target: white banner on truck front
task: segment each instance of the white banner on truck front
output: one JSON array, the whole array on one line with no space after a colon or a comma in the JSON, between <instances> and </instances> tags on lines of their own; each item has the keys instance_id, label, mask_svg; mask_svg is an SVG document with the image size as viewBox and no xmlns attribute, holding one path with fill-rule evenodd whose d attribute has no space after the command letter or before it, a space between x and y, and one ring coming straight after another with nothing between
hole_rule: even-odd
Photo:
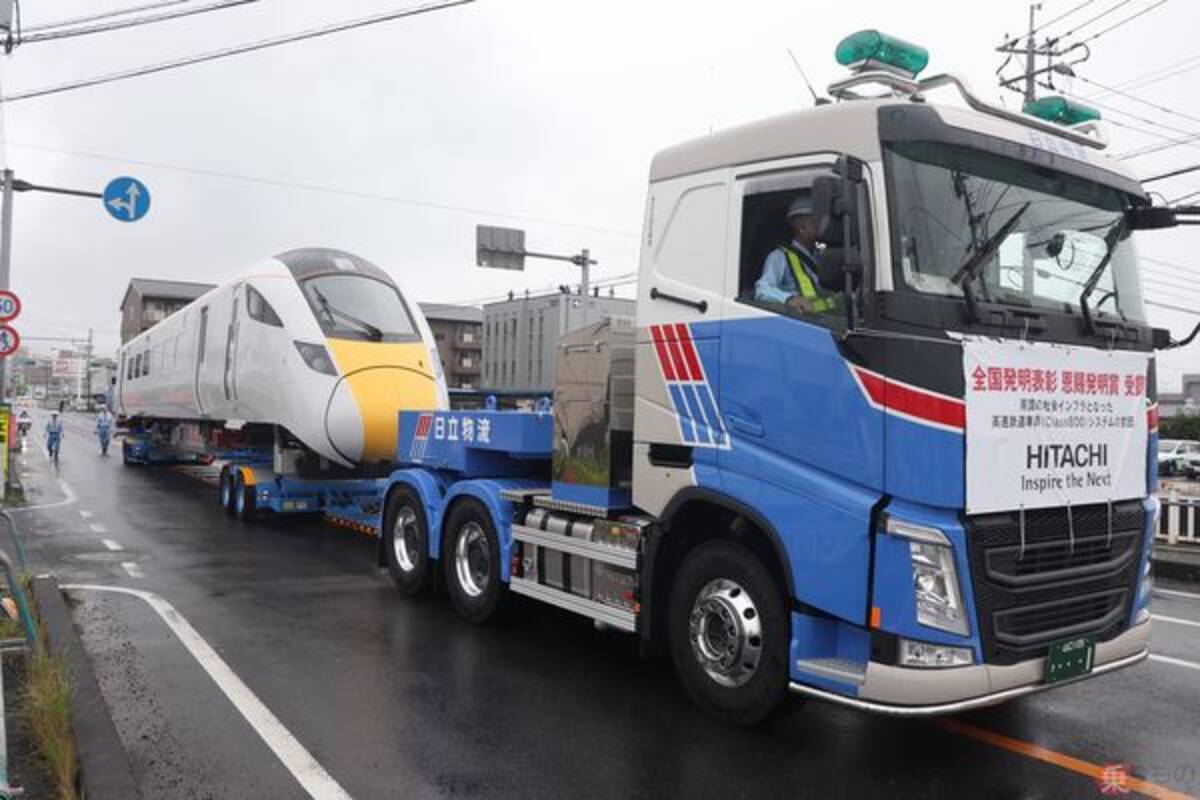
<instances>
[{"instance_id":1,"label":"white banner on truck front","mask_svg":"<svg viewBox=\"0 0 1200 800\"><path fill-rule=\"evenodd\" d=\"M1147 380L1149 357L1144 353L983 339L964 339L966 425L966 511L971 514L1101 502L1139 497L1145 495L1148 424Z\"/></svg>"}]
</instances>

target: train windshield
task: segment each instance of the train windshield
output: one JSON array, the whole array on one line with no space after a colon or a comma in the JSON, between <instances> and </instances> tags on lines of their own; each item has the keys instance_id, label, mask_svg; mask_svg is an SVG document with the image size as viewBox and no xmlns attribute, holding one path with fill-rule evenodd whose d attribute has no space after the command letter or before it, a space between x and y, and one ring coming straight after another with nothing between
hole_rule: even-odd
<instances>
[{"instance_id":1,"label":"train windshield","mask_svg":"<svg viewBox=\"0 0 1200 800\"><path fill-rule=\"evenodd\" d=\"M356 339L371 341L409 341L419 337L416 327L403 299L396 288L382 281L356 274L327 274L306 279L299 284L317 320L326 336L333 338Z\"/></svg>"}]
</instances>

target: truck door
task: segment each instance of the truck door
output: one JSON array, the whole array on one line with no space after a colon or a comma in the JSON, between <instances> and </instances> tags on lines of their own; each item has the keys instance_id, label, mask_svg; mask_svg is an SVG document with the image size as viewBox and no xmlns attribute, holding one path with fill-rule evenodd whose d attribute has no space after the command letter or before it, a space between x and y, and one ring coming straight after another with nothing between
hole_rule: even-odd
<instances>
[{"instance_id":1,"label":"truck door","mask_svg":"<svg viewBox=\"0 0 1200 800\"><path fill-rule=\"evenodd\" d=\"M787 553L797 599L847 619L865 621L870 552L871 512L883 487L883 416L871 406L854 374L844 338L845 312L805 312L789 308L771 289L781 287L781 280L764 279L764 267L774 251L794 239L786 217L795 199L811 191L814 178L832 173L833 158L812 157L745 171L735 180L729 227L738 232L729 258L731 291L720 345L721 409L731 443L720 452L720 476L725 490L768 520ZM823 287L815 270L810 279L821 296L839 297L838 287ZM774 258L790 273L793 268L782 251Z\"/></svg>"}]
</instances>

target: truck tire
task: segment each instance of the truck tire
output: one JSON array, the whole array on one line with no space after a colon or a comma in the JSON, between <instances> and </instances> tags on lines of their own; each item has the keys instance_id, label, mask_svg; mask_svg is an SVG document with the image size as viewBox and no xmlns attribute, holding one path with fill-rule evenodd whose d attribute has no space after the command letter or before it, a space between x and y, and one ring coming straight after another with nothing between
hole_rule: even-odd
<instances>
[{"instance_id":1,"label":"truck tire","mask_svg":"<svg viewBox=\"0 0 1200 800\"><path fill-rule=\"evenodd\" d=\"M506 589L500 578L501 559L499 541L489 513L478 501L467 499L456 503L446 521L446 537L441 559L445 581L452 606L461 617L473 623L483 623L493 617L501 607Z\"/></svg>"},{"instance_id":2,"label":"truck tire","mask_svg":"<svg viewBox=\"0 0 1200 800\"><path fill-rule=\"evenodd\" d=\"M766 719L786 698L788 685L789 626L784 592L758 557L750 550L733 542L713 541L690 552L677 572L671 589L668 633L674 666L689 697L710 715L738 725L753 725Z\"/></svg>"},{"instance_id":3,"label":"truck tire","mask_svg":"<svg viewBox=\"0 0 1200 800\"><path fill-rule=\"evenodd\" d=\"M238 520L249 521L256 516L256 498L253 486L246 486L241 470L236 470L234 481L234 515Z\"/></svg>"},{"instance_id":4,"label":"truck tire","mask_svg":"<svg viewBox=\"0 0 1200 800\"><path fill-rule=\"evenodd\" d=\"M419 593L427 586L429 577L428 526L424 507L415 491L407 487L402 486L394 489L388 497L383 520L383 547L388 570L394 583L402 595L411 596Z\"/></svg>"},{"instance_id":5,"label":"truck tire","mask_svg":"<svg viewBox=\"0 0 1200 800\"><path fill-rule=\"evenodd\" d=\"M231 516L234 514L234 478L233 473L228 466L224 466L221 471L220 480L219 501L226 513Z\"/></svg>"}]
</instances>

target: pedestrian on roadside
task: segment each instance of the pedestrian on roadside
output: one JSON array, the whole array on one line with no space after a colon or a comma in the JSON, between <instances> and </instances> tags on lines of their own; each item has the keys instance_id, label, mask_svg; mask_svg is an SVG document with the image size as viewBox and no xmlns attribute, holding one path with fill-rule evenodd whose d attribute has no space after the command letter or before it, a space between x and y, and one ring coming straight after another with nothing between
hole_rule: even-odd
<instances>
[{"instance_id":1,"label":"pedestrian on roadside","mask_svg":"<svg viewBox=\"0 0 1200 800\"><path fill-rule=\"evenodd\" d=\"M46 439L48 452L48 456L57 464L60 449L64 431L58 412L52 411L51 415L46 427Z\"/></svg>"},{"instance_id":2,"label":"pedestrian on roadside","mask_svg":"<svg viewBox=\"0 0 1200 800\"><path fill-rule=\"evenodd\" d=\"M106 456L112 436L114 421L113 416L106 406L102 406L100 412L97 417L96 428L96 434L99 441L101 455Z\"/></svg>"}]
</instances>

